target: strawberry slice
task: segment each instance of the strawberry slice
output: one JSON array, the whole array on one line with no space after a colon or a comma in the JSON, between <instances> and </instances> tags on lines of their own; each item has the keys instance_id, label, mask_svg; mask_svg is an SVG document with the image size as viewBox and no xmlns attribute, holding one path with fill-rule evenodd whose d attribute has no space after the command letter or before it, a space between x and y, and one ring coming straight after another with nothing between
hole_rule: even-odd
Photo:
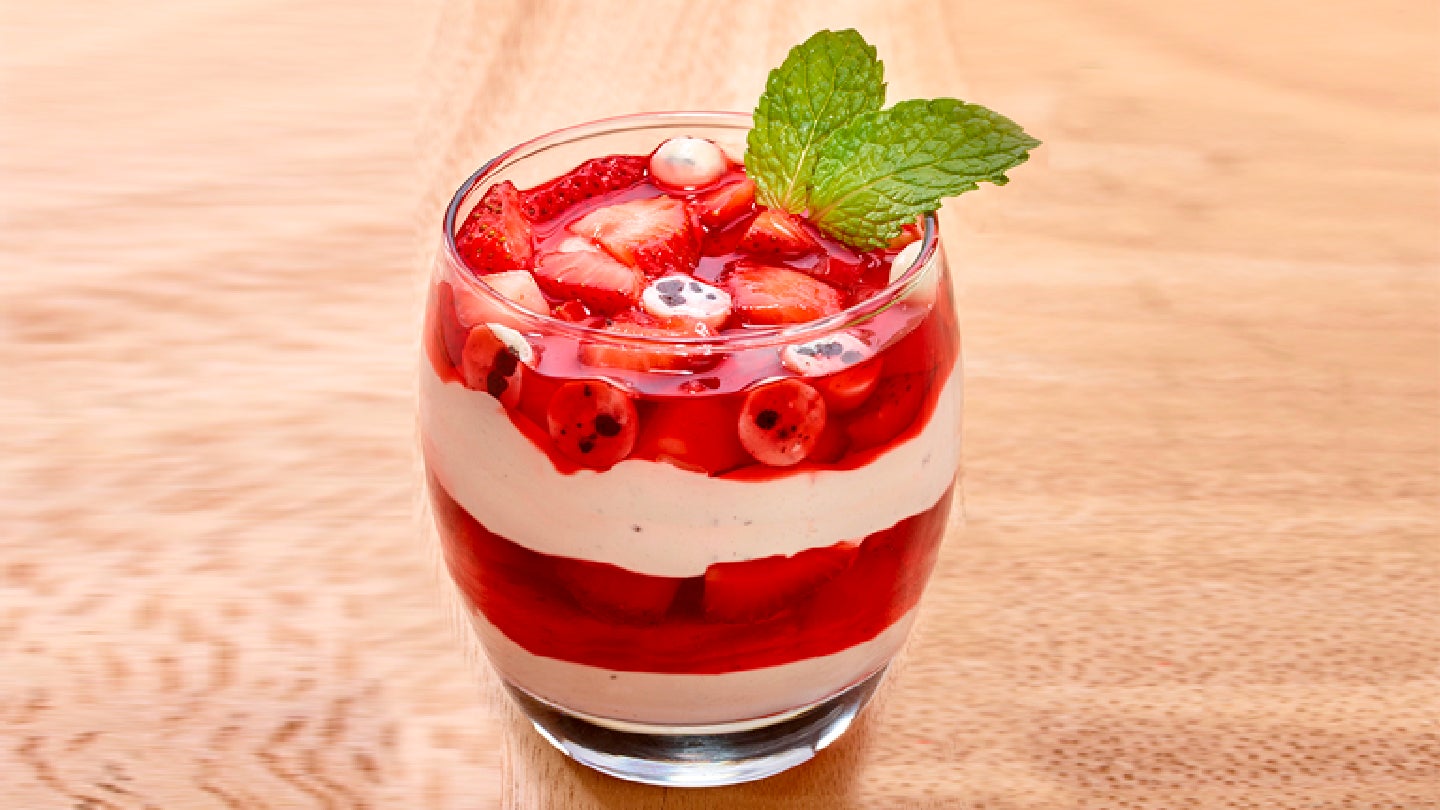
<instances>
[{"instance_id":1,"label":"strawberry slice","mask_svg":"<svg viewBox=\"0 0 1440 810\"><path fill-rule=\"evenodd\" d=\"M533 258L532 230L530 222L522 212L519 192L509 180L490 187L455 235L457 249L465 263L478 272L517 270L528 268Z\"/></svg>"},{"instance_id":2,"label":"strawberry slice","mask_svg":"<svg viewBox=\"0 0 1440 810\"><path fill-rule=\"evenodd\" d=\"M839 292L825 283L793 269L768 265L738 264L722 277L721 283L732 296L734 310L746 325L774 325L806 322L839 312L843 309L843 299Z\"/></svg>"},{"instance_id":3,"label":"strawberry slice","mask_svg":"<svg viewBox=\"0 0 1440 810\"><path fill-rule=\"evenodd\" d=\"M697 371L714 364L715 358L707 351L675 344L654 345L625 342L624 337L639 336L671 339L677 337L696 337L701 335L694 331L683 331L625 320L610 324L606 330L621 336L616 342L589 341L583 342L578 353L581 362L591 367L622 369L644 372L664 370L668 371L681 370Z\"/></svg>"},{"instance_id":4,"label":"strawberry slice","mask_svg":"<svg viewBox=\"0 0 1440 810\"><path fill-rule=\"evenodd\" d=\"M541 288L552 297L559 299L576 299L595 312L616 313L630 308L638 298L645 284L645 278L638 270L616 260L602 250L588 244L578 246L567 239L562 251L542 254L537 262L535 276Z\"/></svg>"},{"instance_id":5,"label":"strawberry slice","mask_svg":"<svg viewBox=\"0 0 1440 810\"><path fill-rule=\"evenodd\" d=\"M753 389L745 398L737 423L740 442L758 461L771 466L788 466L803 460L814 447L824 429L827 417L825 400L813 387L795 379L784 379Z\"/></svg>"},{"instance_id":6,"label":"strawberry slice","mask_svg":"<svg viewBox=\"0 0 1440 810\"><path fill-rule=\"evenodd\" d=\"M805 550L789 557L779 555L740 562L712 563L705 572L702 604L707 619L723 622L748 622L761 620L798 605L823 585L846 571L856 559L859 546L847 541L832 546Z\"/></svg>"},{"instance_id":7,"label":"strawberry slice","mask_svg":"<svg viewBox=\"0 0 1440 810\"><path fill-rule=\"evenodd\" d=\"M699 243L690 221L684 201L668 197L658 197L631 201L597 209L573 223L569 228L572 233L598 241L615 258L652 276L691 272L695 268L699 255Z\"/></svg>"},{"instance_id":8,"label":"strawberry slice","mask_svg":"<svg viewBox=\"0 0 1440 810\"><path fill-rule=\"evenodd\" d=\"M531 273L524 270L516 270L484 275L482 280L501 295L531 312L543 314L549 310L549 305Z\"/></svg>"},{"instance_id":9,"label":"strawberry slice","mask_svg":"<svg viewBox=\"0 0 1440 810\"><path fill-rule=\"evenodd\" d=\"M881 377L862 406L851 415L847 430L853 452L879 446L892 440L913 423L920 410L933 383L934 375L928 371L912 371Z\"/></svg>"},{"instance_id":10,"label":"strawberry slice","mask_svg":"<svg viewBox=\"0 0 1440 810\"><path fill-rule=\"evenodd\" d=\"M523 212L533 222L543 222L552 219L577 203L636 185L645 178L649 160L647 156L627 155L611 155L586 161L565 174L521 194Z\"/></svg>"},{"instance_id":11,"label":"strawberry slice","mask_svg":"<svg viewBox=\"0 0 1440 810\"><path fill-rule=\"evenodd\" d=\"M547 408L548 431L560 452L579 464L595 469L605 470L627 457L633 448L638 432L638 414L629 396L611 384L596 380L573 380L558 387Z\"/></svg>"},{"instance_id":12,"label":"strawberry slice","mask_svg":"<svg viewBox=\"0 0 1440 810\"><path fill-rule=\"evenodd\" d=\"M743 177L739 182L729 184L697 196L690 205L700 221L709 231L722 230L749 213L753 208L755 185L749 177Z\"/></svg>"},{"instance_id":13,"label":"strawberry slice","mask_svg":"<svg viewBox=\"0 0 1440 810\"><path fill-rule=\"evenodd\" d=\"M784 257L797 256L818 249L818 244L796 218L780 210L768 209L762 211L750 224L739 242L740 250L755 255L767 255Z\"/></svg>"},{"instance_id":14,"label":"strawberry slice","mask_svg":"<svg viewBox=\"0 0 1440 810\"><path fill-rule=\"evenodd\" d=\"M600 618L627 624L652 624L665 616L683 580L677 578L653 576L630 571L611 564L568 558L553 558L555 574L565 588L581 607Z\"/></svg>"}]
</instances>

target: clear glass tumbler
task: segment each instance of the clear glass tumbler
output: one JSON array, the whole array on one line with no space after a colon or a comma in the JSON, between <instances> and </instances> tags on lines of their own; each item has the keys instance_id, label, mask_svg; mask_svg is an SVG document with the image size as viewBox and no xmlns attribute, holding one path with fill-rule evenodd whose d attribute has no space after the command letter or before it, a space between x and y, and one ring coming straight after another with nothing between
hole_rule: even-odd
<instances>
[{"instance_id":1,"label":"clear glass tumbler","mask_svg":"<svg viewBox=\"0 0 1440 810\"><path fill-rule=\"evenodd\" d=\"M925 218L922 239L896 259L888 288L837 315L805 324L682 340L615 334L520 309L491 288L459 259L453 234L487 187L502 180L533 187L597 155L647 153L669 137L699 135L740 156L751 117L730 112L629 115L557 131L511 149L487 163L460 187L447 211L429 294L420 385L421 432L429 493L446 562L489 660L515 700L545 739L579 762L624 779L671 786L713 786L759 779L802 763L837 738L866 703L906 637L946 528L960 457L961 374L951 285L934 217ZM826 421L806 458L757 458L737 436L758 430L784 437L797 413L818 411ZM787 352L826 357L826 346L846 357L843 370L782 363ZM554 450L559 441L589 443L601 463L580 466Z\"/></svg>"}]
</instances>

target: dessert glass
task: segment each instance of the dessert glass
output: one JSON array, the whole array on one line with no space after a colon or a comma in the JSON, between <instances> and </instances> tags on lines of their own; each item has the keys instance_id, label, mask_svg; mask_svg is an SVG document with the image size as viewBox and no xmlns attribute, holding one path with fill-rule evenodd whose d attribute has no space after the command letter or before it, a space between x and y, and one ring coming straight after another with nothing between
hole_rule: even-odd
<instances>
[{"instance_id":1,"label":"dessert glass","mask_svg":"<svg viewBox=\"0 0 1440 810\"><path fill-rule=\"evenodd\" d=\"M498 294L460 260L453 234L488 186L506 179L531 188L597 155L646 154L671 136L705 136L739 157L751 117L732 113L664 113L624 116L561 130L512 148L484 165L461 186L448 208L431 281L420 370L420 423L427 484L445 561L479 641L516 704L545 739L580 763L624 779L670 786L713 786L759 779L802 763L835 740L869 699L905 639L946 529L959 462L961 381L951 285L933 216L925 217L921 240L897 258L889 287L836 315L805 324L675 339L611 333L524 310ZM747 419L765 429L785 431L785 415L765 406L796 391L826 400L826 428L808 458L785 467L759 463L736 438L737 424ZM594 440L634 437L626 458L604 469L589 469L555 452L552 435L567 427L562 398L588 405L592 396L623 409L574 428ZM467 373L467 337L484 327L518 348L478 377ZM864 355L841 371L781 362L800 348L810 357L828 341Z\"/></svg>"}]
</instances>

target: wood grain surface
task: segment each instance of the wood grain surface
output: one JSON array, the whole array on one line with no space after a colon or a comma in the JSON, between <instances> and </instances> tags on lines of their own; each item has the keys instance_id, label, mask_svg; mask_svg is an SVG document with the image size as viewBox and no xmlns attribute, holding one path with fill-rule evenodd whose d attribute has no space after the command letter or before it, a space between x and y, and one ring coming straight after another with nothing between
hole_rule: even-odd
<instances>
[{"instance_id":1,"label":"wood grain surface","mask_svg":"<svg viewBox=\"0 0 1440 810\"><path fill-rule=\"evenodd\" d=\"M1426 0L875 2L476 2L340 3L221 0L127 4L74 0L0 6L0 198L4 261L0 292L0 808L958 808L1436 808L1440 765L1440 7ZM464 650L417 506L412 411L420 291L442 201L477 163L508 145L559 126L637 109L749 109L770 66L813 29L855 25L885 58L892 98L952 94L1008 112L1046 144L1005 190L986 188L947 205L943 228L960 286L967 375L965 524L950 535L912 642L876 704L831 752L777 779L734 789L691 792L628 786L577 768L539 742Z\"/></svg>"}]
</instances>

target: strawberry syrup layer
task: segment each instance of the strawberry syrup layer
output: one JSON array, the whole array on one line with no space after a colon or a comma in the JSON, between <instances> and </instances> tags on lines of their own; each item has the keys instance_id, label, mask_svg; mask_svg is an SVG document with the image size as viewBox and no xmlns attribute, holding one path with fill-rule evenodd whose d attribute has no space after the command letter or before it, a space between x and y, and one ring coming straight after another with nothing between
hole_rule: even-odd
<instances>
[{"instance_id":1,"label":"strawberry syrup layer","mask_svg":"<svg viewBox=\"0 0 1440 810\"><path fill-rule=\"evenodd\" d=\"M952 499L950 489L931 508L861 539L795 554L712 565L703 576L679 578L647 576L613 566L535 552L488 530L454 501L434 475L429 485L449 571L467 600L509 639L534 655L606 669L631 672L717 674L775 666L836 653L871 640L907 614L917 602L933 565Z\"/></svg>"},{"instance_id":2,"label":"strawberry syrup layer","mask_svg":"<svg viewBox=\"0 0 1440 810\"><path fill-rule=\"evenodd\" d=\"M626 459L658 461L711 476L743 480L766 480L824 470L856 469L920 433L931 418L945 381L956 364L960 344L947 279L943 275L935 304L897 304L854 330L884 348L856 368L817 377L801 377L782 364L780 347L761 347L708 356L702 371L649 371L585 365L584 358L595 352L572 336L529 332L525 336L536 354L532 364L518 364L518 397L506 406L515 428L549 458L557 471L569 474L585 469L559 448L547 428L549 407L558 388L569 380L606 379L621 384L635 400L637 438ZM830 406L817 444L802 461L786 466L768 466L757 461L741 443L737 429L747 392L759 383L787 377L798 378L823 393ZM441 280L432 290L426 325L426 355L435 375L444 382L467 385L462 368L466 337L475 326L458 313L453 285Z\"/></svg>"}]
</instances>

